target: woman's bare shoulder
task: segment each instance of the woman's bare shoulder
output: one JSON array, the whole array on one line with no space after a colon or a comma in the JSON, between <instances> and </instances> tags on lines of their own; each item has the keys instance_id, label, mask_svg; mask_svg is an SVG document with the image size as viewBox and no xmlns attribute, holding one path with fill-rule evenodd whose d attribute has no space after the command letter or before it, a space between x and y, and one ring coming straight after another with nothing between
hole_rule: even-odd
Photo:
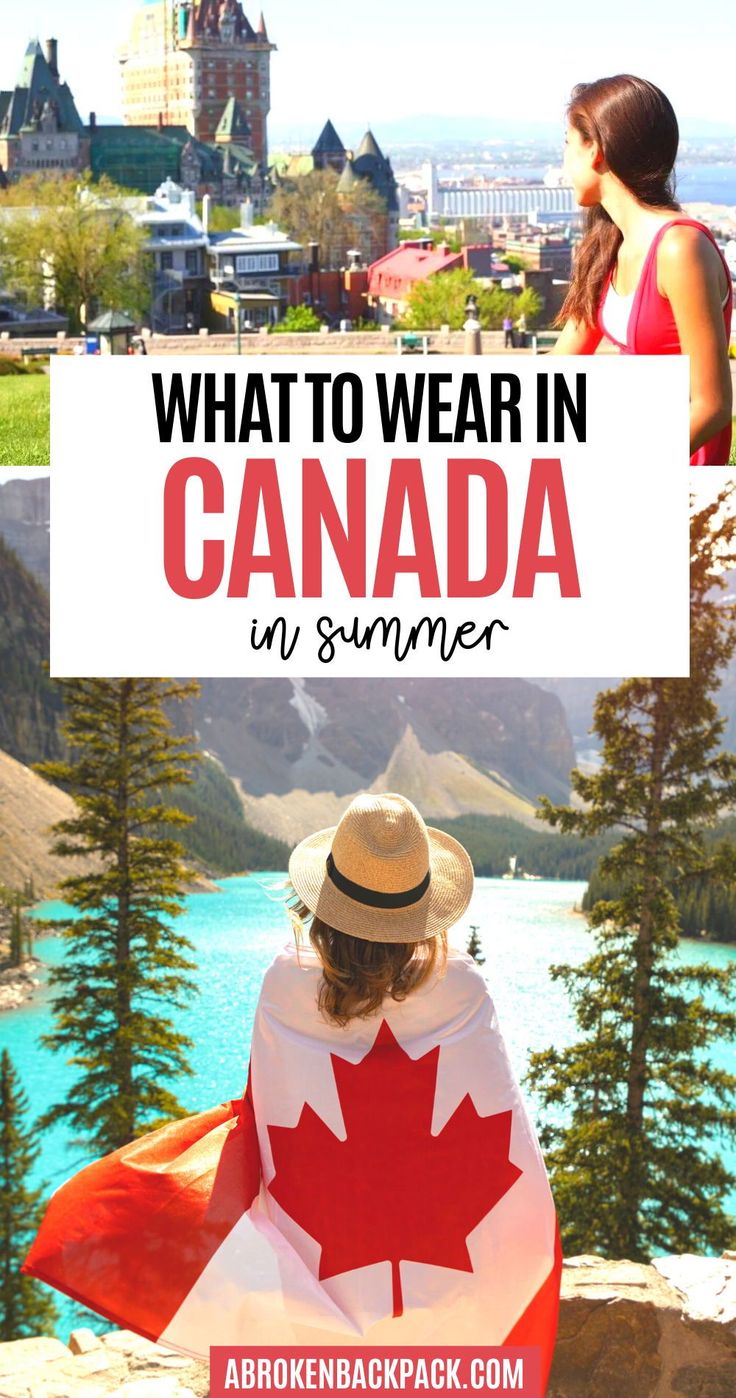
<instances>
[{"instance_id":1,"label":"woman's bare shoulder","mask_svg":"<svg viewBox=\"0 0 736 1398\"><path fill-rule=\"evenodd\" d=\"M675 224L666 227L660 239L657 251L657 268L665 282L669 276L681 274L684 269L691 267L700 267L704 273L715 278L724 279L725 275L717 248L705 230L701 227L690 224Z\"/></svg>"}]
</instances>

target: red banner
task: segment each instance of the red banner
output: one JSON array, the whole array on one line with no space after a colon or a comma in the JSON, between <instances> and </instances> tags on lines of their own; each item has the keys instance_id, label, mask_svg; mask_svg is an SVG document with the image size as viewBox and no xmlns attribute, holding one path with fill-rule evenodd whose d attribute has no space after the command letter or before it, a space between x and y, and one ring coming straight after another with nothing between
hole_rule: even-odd
<instances>
[{"instance_id":1,"label":"red banner","mask_svg":"<svg viewBox=\"0 0 736 1398\"><path fill-rule=\"evenodd\" d=\"M328 1394L362 1391L377 1395L453 1392L514 1394L522 1398L542 1398L539 1346L449 1347L426 1350L416 1347L339 1347L335 1348L212 1346L210 1350L210 1398L225 1398L232 1393L276 1393L288 1398L298 1398L307 1391Z\"/></svg>"}]
</instances>

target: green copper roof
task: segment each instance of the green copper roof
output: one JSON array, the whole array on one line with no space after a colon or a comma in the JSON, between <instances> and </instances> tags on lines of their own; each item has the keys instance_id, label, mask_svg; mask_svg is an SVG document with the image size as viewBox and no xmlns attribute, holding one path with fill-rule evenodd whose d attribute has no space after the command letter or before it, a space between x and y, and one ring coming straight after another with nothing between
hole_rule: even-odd
<instances>
[{"instance_id":1,"label":"green copper roof","mask_svg":"<svg viewBox=\"0 0 736 1398\"><path fill-rule=\"evenodd\" d=\"M356 154L356 158L366 155L372 156L382 161L383 156L372 132L369 128L364 135Z\"/></svg>"},{"instance_id":2,"label":"green copper roof","mask_svg":"<svg viewBox=\"0 0 736 1398\"><path fill-rule=\"evenodd\" d=\"M348 159L345 164L336 187L337 192L344 193L351 191L358 185L359 179L352 161Z\"/></svg>"},{"instance_id":3,"label":"green copper roof","mask_svg":"<svg viewBox=\"0 0 736 1398\"><path fill-rule=\"evenodd\" d=\"M215 141L240 140L246 142L252 136L251 128L243 109L234 97L229 97L215 132Z\"/></svg>"},{"instance_id":4,"label":"green copper roof","mask_svg":"<svg viewBox=\"0 0 736 1398\"><path fill-rule=\"evenodd\" d=\"M167 177L180 182L182 152L186 146L191 146L199 157L204 177L215 181L219 179L222 169L222 151L193 137L184 126L151 127L114 125L97 126L87 131L90 136L90 163L95 180L104 174L118 184L151 195Z\"/></svg>"},{"instance_id":5,"label":"green copper roof","mask_svg":"<svg viewBox=\"0 0 736 1398\"><path fill-rule=\"evenodd\" d=\"M58 117L59 129L63 132L82 134L84 128L68 85L59 81L52 73L39 43L33 40L29 45L24 56L17 86L7 96L2 117L2 135L15 136L23 129L34 129L40 119L46 104L53 104Z\"/></svg>"},{"instance_id":6,"label":"green copper roof","mask_svg":"<svg viewBox=\"0 0 736 1398\"><path fill-rule=\"evenodd\" d=\"M87 329L92 332L111 332L131 329L135 327L135 322L124 312L109 310L98 316L88 324Z\"/></svg>"}]
</instances>

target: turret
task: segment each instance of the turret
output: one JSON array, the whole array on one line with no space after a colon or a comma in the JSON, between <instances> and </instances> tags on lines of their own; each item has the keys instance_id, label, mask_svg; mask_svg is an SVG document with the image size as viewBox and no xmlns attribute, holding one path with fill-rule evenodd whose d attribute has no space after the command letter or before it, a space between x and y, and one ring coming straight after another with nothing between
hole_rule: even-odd
<instances>
[{"instance_id":1,"label":"turret","mask_svg":"<svg viewBox=\"0 0 736 1398\"><path fill-rule=\"evenodd\" d=\"M50 38L46 40L46 58L49 69L53 77L58 79L59 75L58 66L58 41L54 38Z\"/></svg>"}]
</instances>

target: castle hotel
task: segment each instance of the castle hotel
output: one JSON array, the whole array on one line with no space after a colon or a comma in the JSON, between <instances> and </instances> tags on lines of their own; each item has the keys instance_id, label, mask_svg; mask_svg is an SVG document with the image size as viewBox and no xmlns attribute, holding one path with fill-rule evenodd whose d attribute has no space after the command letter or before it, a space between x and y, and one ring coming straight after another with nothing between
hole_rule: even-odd
<instances>
[{"instance_id":1,"label":"castle hotel","mask_svg":"<svg viewBox=\"0 0 736 1398\"><path fill-rule=\"evenodd\" d=\"M213 143L228 100L235 99L247 122L250 149L257 164L267 167L267 118L270 106L269 57L276 46L269 41L262 13L256 30L250 25L239 0L141 0L134 14L128 43L120 54L123 84L123 112L125 124L140 127L172 126L185 128L202 143Z\"/></svg>"}]
</instances>

